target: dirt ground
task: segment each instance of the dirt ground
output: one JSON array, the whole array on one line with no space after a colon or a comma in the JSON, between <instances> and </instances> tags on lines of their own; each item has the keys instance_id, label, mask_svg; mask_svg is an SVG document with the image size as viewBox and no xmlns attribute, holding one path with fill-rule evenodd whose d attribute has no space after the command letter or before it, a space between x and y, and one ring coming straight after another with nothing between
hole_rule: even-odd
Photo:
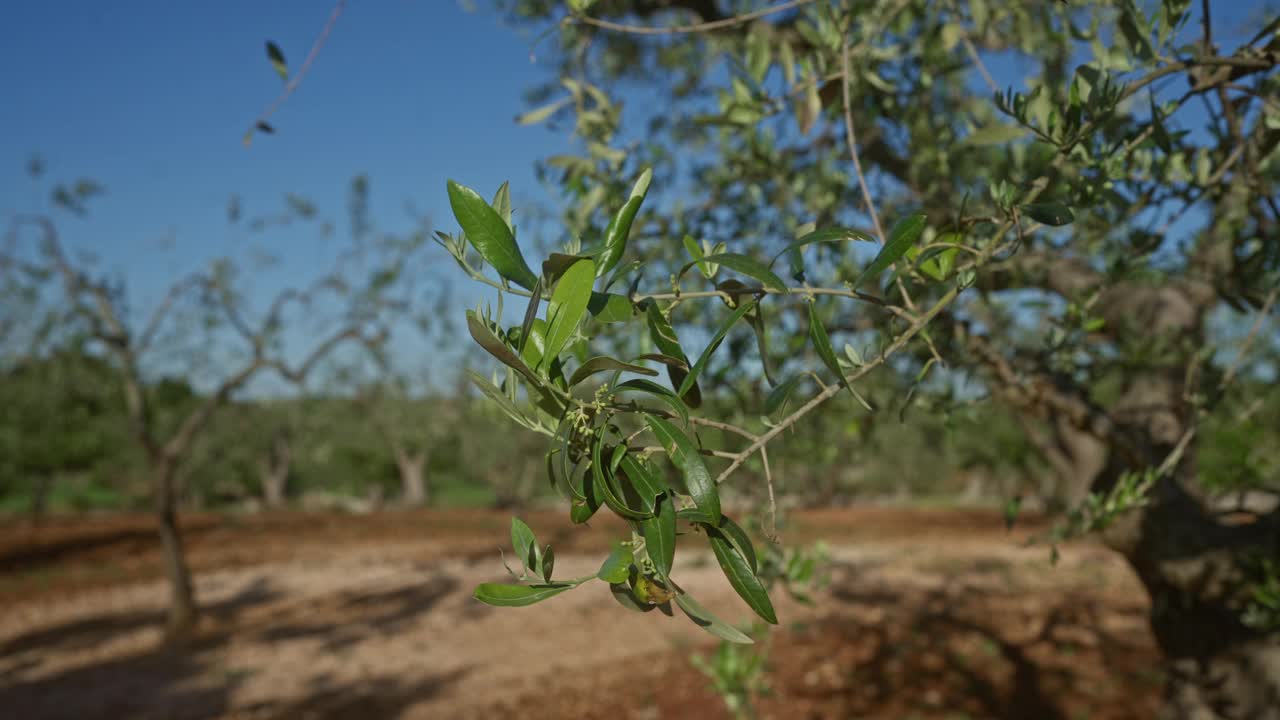
<instances>
[{"instance_id":1,"label":"dirt ground","mask_svg":"<svg viewBox=\"0 0 1280 720\"><path fill-rule=\"evenodd\" d=\"M196 643L182 652L163 649L159 643L165 596L154 534L146 517L55 519L38 528L0 524L0 718L485 718L515 714L524 718L717 718L729 716L688 657L713 651L716 642L682 617L630 613L614 604L602 583L591 583L533 607L497 610L470 598L475 584L505 578L496 548L508 544L508 512L426 511L359 516L304 514L188 517L184 524L204 617ZM1154 715L1162 683L1146 622L1147 598L1128 570L1109 552L1089 544L1066 547L1058 566L1049 566L1047 547L1021 547L1032 527L1007 534L995 513L887 508L798 512L783 533L785 543L825 537L833 547L832 581L812 608L775 596L781 626L772 635L770 693L759 704L761 718L1145 718ZM557 513L520 512L543 540L556 546L558 577L593 573L620 525L574 528ZM721 617L745 621L749 615L706 552L681 552L674 574L685 588Z\"/></svg>"}]
</instances>

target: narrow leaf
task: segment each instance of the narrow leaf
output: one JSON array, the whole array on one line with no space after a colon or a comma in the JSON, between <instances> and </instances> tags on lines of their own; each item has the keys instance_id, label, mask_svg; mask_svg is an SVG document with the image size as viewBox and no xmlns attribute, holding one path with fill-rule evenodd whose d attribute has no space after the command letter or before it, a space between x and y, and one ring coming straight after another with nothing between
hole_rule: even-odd
<instances>
[{"instance_id":1,"label":"narrow leaf","mask_svg":"<svg viewBox=\"0 0 1280 720\"><path fill-rule=\"evenodd\" d=\"M704 257L703 262L722 265L759 281L767 288L779 292L784 292L787 288L785 282L770 270L768 266L748 256L734 253L720 253Z\"/></svg>"},{"instance_id":2,"label":"narrow leaf","mask_svg":"<svg viewBox=\"0 0 1280 720\"><path fill-rule=\"evenodd\" d=\"M905 254L915 243L925 228L927 219L923 213L916 213L905 218L897 223L891 230L887 241L870 265L863 271L853 283L854 287L861 285L864 280L875 276L882 272Z\"/></svg>"},{"instance_id":3,"label":"narrow leaf","mask_svg":"<svg viewBox=\"0 0 1280 720\"><path fill-rule=\"evenodd\" d=\"M668 487L661 475L650 471L645 464L630 454L625 454L621 461L621 470L626 476L638 495L641 503L648 510L655 506L657 497L667 491Z\"/></svg>"},{"instance_id":4,"label":"narrow leaf","mask_svg":"<svg viewBox=\"0 0 1280 720\"><path fill-rule=\"evenodd\" d=\"M764 410L765 415L772 415L782 408L791 394L799 383L804 377L798 375L790 378L777 385L769 394L766 399Z\"/></svg>"},{"instance_id":5,"label":"narrow leaf","mask_svg":"<svg viewBox=\"0 0 1280 720\"><path fill-rule=\"evenodd\" d=\"M671 325L658 307L656 303L650 302L647 307L647 318L651 338L662 354L683 360L688 365L688 357L684 352ZM685 392L678 394L689 407L696 408L701 405L701 392L695 381ZM688 375L688 371L675 366L668 365L668 375L673 387L681 387Z\"/></svg>"},{"instance_id":6,"label":"narrow leaf","mask_svg":"<svg viewBox=\"0 0 1280 720\"><path fill-rule=\"evenodd\" d=\"M508 366L518 371L533 383L540 385L541 381L538 377L511 348L502 341L485 322L473 310L467 310L466 314L468 329L473 339L492 355Z\"/></svg>"},{"instance_id":7,"label":"narrow leaf","mask_svg":"<svg viewBox=\"0 0 1280 720\"><path fill-rule=\"evenodd\" d=\"M620 210L614 216L605 230L604 247L599 259L599 265L596 269L598 275L602 275L612 270L623 256L633 221L644 200L652 178L652 169L645 169L636 180L629 197Z\"/></svg>"},{"instance_id":8,"label":"narrow leaf","mask_svg":"<svg viewBox=\"0 0 1280 720\"><path fill-rule=\"evenodd\" d=\"M454 215L469 241L485 261L491 265L499 275L527 289L533 289L538 279L528 265L515 242L511 229L498 212L475 191L449 179L447 186L450 203Z\"/></svg>"},{"instance_id":9,"label":"narrow leaf","mask_svg":"<svg viewBox=\"0 0 1280 720\"><path fill-rule=\"evenodd\" d=\"M765 589L744 558L725 535L718 528L706 527L712 549L723 571L734 589L757 615L771 624L777 624L776 614Z\"/></svg>"},{"instance_id":10,"label":"narrow leaf","mask_svg":"<svg viewBox=\"0 0 1280 720\"><path fill-rule=\"evenodd\" d=\"M739 306L719 328L680 385L676 394L683 397L696 382L699 376L704 369L710 357L719 346L731 328L748 312L756 306L756 299Z\"/></svg>"},{"instance_id":11,"label":"narrow leaf","mask_svg":"<svg viewBox=\"0 0 1280 720\"><path fill-rule=\"evenodd\" d=\"M544 362L557 357L581 322L588 304L594 279L594 263L589 259L583 259L575 263L561 275L554 289L548 305L547 314L548 327Z\"/></svg>"},{"instance_id":12,"label":"narrow leaf","mask_svg":"<svg viewBox=\"0 0 1280 720\"><path fill-rule=\"evenodd\" d=\"M640 378L636 378L619 384L615 389L615 392L632 391L642 392L653 396L661 400L673 409L676 414L687 424L689 420L689 410L685 403L670 390L651 381Z\"/></svg>"},{"instance_id":13,"label":"narrow leaf","mask_svg":"<svg viewBox=\"0 0 1280 720\"><path fill-rule=\"evenodd\" d=\"M1070 208L1063 204L1054 202L1026 204L1022 206L1023 212L1036 221L1054 227L1067 225L1074 221L1074 216Z\"/></svg>"},{"instance_id":14,"label":"narrow leaf","mask_svg":"<svg viewBox=\"0 0 1280 720\"><path fill-rule=\"evenodd\" d=\"M541 569L541 556L534 533L525 523L517 518L513 517L511 525L511 537L516 556L519 557L529 571L538 574Z\"/></svg>"},{"instance_id":15,"label":"narrow leaf","mask_svg":"<svg viewBox=\"0 0 1280 720\"><path fill-rule=\"evenodd\" d=\"M829 337L817 314L816 303L811 302L808 309L809 313L809 334L814 344L815 349L826 367L835 374L838 382L852 393L852 388L847 381L830 342Z\"/></svg>"},{"instance_id":16,"label":"narrow leaf","mask_svg":"<svg viewBox=\"0 0 1280 720\"><path fill-rule=\"evenodd\" d=\"M569 386L575 386L592 375L602 372L614 370L622 372L630 372L648 376L658 376L657 372L647 367L630 364L606 356L597 356L587 360L574 372L569 381Z\"/></svg>"},{"instance_id":17,"label":"narrow leaf","mask_svg":"<svg viewBox=\"0 0 1280 720\"><path fill-rule=\"evenodd\" d=\"M802 236L788 245L776 254L769 263L770 268L785 254L791 251L800 249L812 243L839 242L849 240L859 240L869 242L876 242L874 236L862 231L850 228L840 227L828 227L813 231Z\"/></svg>"},{"instance_id":18,"label":"narrow leaf","mask_svg":"<svg viewBox=\"0 0 1280 720\"><path fill-rule=\"evenodd\" d=\"M739 630L720 619L714 615L689 595L684 593L676 595L675 602L695 624L712 634L730 642L740 644L753 644L753 640Z\"/></svg>"},{"instance_id":19,"label":"narrow leaf","mask_svg":"<svg viewBox=\"0 0 1280 720\"><path fill-rule=\"evenodd\" d=\"M710 517L717 524L721 516L720 501L715 483L695 445L682 431L662 418L646 413L645 420L675 466L682 471L686 487L696 506Z\"/></svg>"},{"instance_id":20,"label":"narrow leaf","mask_svg":"<svg viewBox=\"0 0 1280 720\"><path fill-rule=\"evenodd\" d=\"M647 551L660 577L664 579L669 576L674 558L676 535L676 517L674 505L670 495L663 495L656 508L657 512L655 516L639 523Z\"/></svg>"},{"instance_id":21,"label":"narrow leaf","mask_svg":"<svg viewBox=\"0 0 1280 720\"><path fill-rule=\"evenodd\" d=\"M504 181L496 192L491 204L494 209L512 231L514 236L514 229L512 226L512 210L509 187L509 183Z\"/></svg>"},{"instance_id":22,"label":"narrow leaf","mask_svg":"<svg viewBox=\"0 0 1280 720\"><path fill-rule=\"evenodd\" d=\"M274 41L266 41L266 52L269 60L275 70L282 80L288 80L289 72L285 58L279 46Z\"/></svg>"},{"instance_id":23,"label":"narrow leaf","mask_svg":"<svg viewBox=\"0 0 1280 720\"><path fill-rule=\"evenodd\" d=\"M473 594L476 599L488 605L503 607L519 607L528 606L549 598L576 587L578 583L560 583L540 585L526 585L491 583L485 583L478 586Z\"/></svg>"}]
</instances>

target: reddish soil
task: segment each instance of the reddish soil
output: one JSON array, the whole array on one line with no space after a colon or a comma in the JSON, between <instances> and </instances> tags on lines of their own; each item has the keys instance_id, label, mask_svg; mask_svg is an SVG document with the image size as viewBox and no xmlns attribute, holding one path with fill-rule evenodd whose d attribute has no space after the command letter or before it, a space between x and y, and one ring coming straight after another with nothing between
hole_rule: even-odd
<instances>
[{"instance_id":1,"label":"reddish soil","mask_svg":"<svg viewBox=\"0 0 1280 720\"><path fill-rule=\"evenodd\" d=\"M57 519L35 529L12 523L0 531L0 716L22 718L484 718L512 712L526 718L718 718L730 716L688 656L714 652L715 641L681 617L629 613L615 605L595 582L531 608L494 610L469 598L474 584L504 577L496 548L507 545L508 512L440 511L369 515L268 514L242 517L192 516L184 524L205 616L198 640L182 652L161 649L158 628L166 598L154 534L147 517ZM1021 548L1027 529L1006 535L997 513L884 508L798 512L783 533L784 543L823 537L833 546L832 582L812 608L775 596L782 625L771 637L770 693L758 702L760 718L1147 718L1156 712L1161 681L1145 621L1147 597L1122 563L1099 547L1075 545L1051 568L1046 547ZM619 526L602 522L589 529L573 527L558 512L519 513L557 552L558 576L592 573ZM707 555L689 551L675 569L682 585L723 618L744 621L749 614Z\"/></svg>"}]
</instances>

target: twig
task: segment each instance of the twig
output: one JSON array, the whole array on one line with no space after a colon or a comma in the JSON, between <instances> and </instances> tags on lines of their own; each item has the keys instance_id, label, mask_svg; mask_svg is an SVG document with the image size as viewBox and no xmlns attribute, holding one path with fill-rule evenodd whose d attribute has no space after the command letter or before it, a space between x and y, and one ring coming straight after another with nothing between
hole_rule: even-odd
<instances>
[{"instance_id":1,"label":"twig","mask_svg":"<svg viewBox=\"0 0 1280 720\"><path fill-rule=\"evenodd\" d=\"M348 0L337 0L329 18L297 72L267 109L258 116L245 136L245 144L248 145L255 130L264 125L267 121L299 87L303 79L318 56L320 51L327 41L344 9Z\"/></svg>"}]
</instances>

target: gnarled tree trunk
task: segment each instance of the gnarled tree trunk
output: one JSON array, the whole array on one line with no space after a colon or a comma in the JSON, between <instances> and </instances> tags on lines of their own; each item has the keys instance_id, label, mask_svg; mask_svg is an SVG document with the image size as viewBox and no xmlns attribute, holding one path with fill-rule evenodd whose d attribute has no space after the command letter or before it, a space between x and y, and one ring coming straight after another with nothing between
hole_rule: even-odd
<instances>
[{"instance_id":1,"label":"gnarled tree trunk","mask_svg":"<svg viewBox=\"0 0 1280 720\"><path fill-rule=\"evenodd\" d=\"M272 445L267 455L259 460L259 474L261 480L264 504L268 507L275 508L284 505L287 495L287 484L291 468L292 453L288 433L279 430L273 438Z\"/></svg>"},{"instance_id":2,"label":"gnarled tree trunk","mask_svg":"<svg viewBox=\"0 0 1280 720\"><path fill-rule=\"evenodd\" d=\"M175 476L176 468L173 460L162 458L152 462L154 507L162 549L162 559L170 591L170 600L165 629L166 640L171 643L180 644L187 640L195 629L197 618L197 608L191 575L186 561L181 534L177 521Z\"/></svg>"},{"instance_id":3,"label":"gnarled tree trunk","mask_svg":"<svg viewBox=\"0 0 1280 720\"><path fill-rule=\"evenodd\" d=\"M428 456L426 451L410 452L403 450L397 450L395 457L401 480L402 490L402 502L407 505L418 506L425 504L428 498L428 491L426 477L426 464Z\"/></svg>"}]
</instances>

